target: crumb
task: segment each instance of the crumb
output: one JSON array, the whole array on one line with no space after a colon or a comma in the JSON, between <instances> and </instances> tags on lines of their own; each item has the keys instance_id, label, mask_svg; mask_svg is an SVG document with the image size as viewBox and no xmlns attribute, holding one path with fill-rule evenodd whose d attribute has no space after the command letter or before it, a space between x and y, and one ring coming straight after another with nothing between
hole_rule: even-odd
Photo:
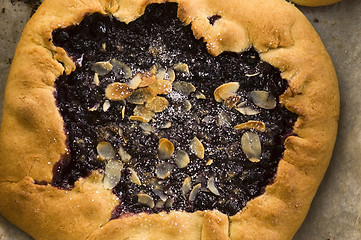
<instances>
[{"instance_id":1,"label":"crumb","mask_svg":"<svg viewBox=\"0 0 361 240\"><path fill-rule=\"evenodd\" d=\"M319 19L318 18L314 18L313 22L318 23L319 21Z\"/></svg>"},{"instance_id":2,"label":"crumb","mask_svg":"<svg viewBox=\"0 0 361 240\"><path fill-rule=\"evenodd\" d=\"M5 10L7 9L3 8L2 7L1 13L5 13Z\"/></svg>"}]
</instances>

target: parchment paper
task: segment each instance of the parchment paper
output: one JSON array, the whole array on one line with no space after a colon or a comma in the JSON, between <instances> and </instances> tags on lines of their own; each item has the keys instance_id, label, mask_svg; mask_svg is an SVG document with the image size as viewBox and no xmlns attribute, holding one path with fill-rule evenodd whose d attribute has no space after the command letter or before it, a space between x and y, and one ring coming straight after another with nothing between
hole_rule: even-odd
<instances>
[{"instance_id":1,"label":"parchment paper","mask_svg":"<svg viewBox=\"0 0 361 240\"><path fill-rule=\"evenodd\" d=\"M308 18L320 35L332 58L338 75L341 95L341 113L339 131L333 157L329 168L311 207L310 211L304 223L293 240L361 240L361 125L361 1L355 0L345 0L342 2L331 6L314 8L298 7ZM0 0L0 117L3 103L5 85L12 57L23 27L30 16L31 5L21 2L6 0ZM27 235L0 216L0 240L32 240Z\"/></svg>"}]
</instances>

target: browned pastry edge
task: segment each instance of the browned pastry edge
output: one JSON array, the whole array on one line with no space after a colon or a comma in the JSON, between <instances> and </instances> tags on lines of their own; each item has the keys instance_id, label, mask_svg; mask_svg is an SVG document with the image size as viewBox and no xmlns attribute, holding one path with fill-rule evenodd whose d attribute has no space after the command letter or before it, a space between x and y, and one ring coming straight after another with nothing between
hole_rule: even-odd
<instances>
[{"instance_id":1,"label":"browned pastry edge","mask_svg":"<svg viewBox=\"0 0 361 240\"><path fill-rule=\"evenodd\" d=\"M35 185L34 180L51 181L53 166L66 151L63 122L53 98L54 82L64 71L68 74L75 69L75 65L63 49L52 45L52 31L57 28L78 24L87 13L99 12L112 14L122 21L129 22L140 16L149 3L165 1L159 0L45 0L25 28L17 48L8 78L0 136L0 213L36 239L194 239L290 240L305 218L311 202L330 160L336 136L339 110L339 96L337 79L331 60L319 37L305 17L293 5L281 0L173 0L179 3L178 17L187 24L191 24L196 38L203 37L211 54L217 55L224 51L240 52L253 45L260 53L261 58L281 70L283 78L287 79L289 87L280 98L281 103L299 116L294 128L297 135L286 138L284 157L280 162L274 183L268 186L264 194L248 202L245 208L236 215L229 217L216 211L207 211L191 213L181 212L127 215L109 222L111 212L117 204L117 198L110 191L103 188L101 173L95 172L87 179L80 179L71 191L60 190L49 185ZM212 26L206 17L219 14L223 17Z\"/></svg>"},{"instance_id":2,"label":"browned pastry edge","mask_svg":"<svg viewBox=\"0 0 361 240\"><path fill-rule=\"evenodd\" d=\"M340 0L290 0L293 2L299 5L307 6L311 7L324 6L333 4L342 1Z\"/></svg>"}]
</instances>

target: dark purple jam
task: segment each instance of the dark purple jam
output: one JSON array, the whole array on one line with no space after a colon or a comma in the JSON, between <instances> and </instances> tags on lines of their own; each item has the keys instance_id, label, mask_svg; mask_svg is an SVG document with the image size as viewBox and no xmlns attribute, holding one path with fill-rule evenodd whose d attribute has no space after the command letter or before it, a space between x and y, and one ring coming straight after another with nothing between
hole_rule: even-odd
<instances>
[{"instance_id":1,"label":"dark purple jam","mask_svg":"<svg viewBox=\"0 0 361 240\"><path fill-rule=\"evenodd\" d=\"M293 126L298 116L278 103L278 98L288 87L286 80L280 78L280 71L269 64L261 60L258 53L252 48L242 53L225 52L215 58L209 54L203 41L195 39L190 27L183 24L177 17L177 4L153 4L147 7L144 15L127 25L111 16L106 16L96 13L86 17L79 25L55 30L52 35L54 44L65 49L77 65L76 70L69 75L62 75L56 82L56 90L55 95L59 109L64 120L70 154L64 157L55 165L52 185L64 189L71 189L79 178L88 176L92 170L105 171L106 163L123 159L117 149L122 148L131 158L122 162L121 179L112 190L120 199L119 204L113 212L113 219L123 214L144 212L155 213L162 211L181 210L191 212L208 209L216 209L228 215L233 215L242 209L248 201L262 194L266 186L272 182L277 171L277 165L283 154L285 136L291 135ZM138 74L148 72L155 66L169 73L175 73L172 92L157 95L167 99L169 105L165 110L156 113L148 123L129 119L137 105L126 100L114 101L105 98L105 90L109 84L116 82L129 83L127 70L111 71L104 75L99 75L99 84L95 83L92 67L96 62L110 62L115 59L131 69L131 79ZM166 138L174 145L175 151L183 150L189 157L190 163L182 168L177 166L175 153L168 159L160 159L158 155L159 139ZM239 88L235 94L238 99L237 106L231 107L224 103L215 101L214 92L216 88L227 82L239 82ZM246 132L255 133L259 138L262 149L259 161L251 161L244 152L242 146L242 137ZM250 92L257 90L268 92L277 100L275 107L268 108L261 107L252 100ZM101 160L96 146L101 142L107 142L114 148L116 153L113 159ZM265 126L265 131L251 129L236 130L234 126L251 120L262 122ZM204 157L202 160L191 147L191 141L196 137L204 146ZM184 93L173 86L180 81L190 83L195 87L195 91ZM157 175L157 168L165 165L170 169L170 174L162 179ZM236 107L253 109L257 114L241 114ZM216 16L209 19L211 25L223 19ZM150 196L147 203L140 199L139 194ZM184 192L183 182L190 179L188 190ZM138 185L132 176L135 171L139 179ZM183 69L174 70L178 63L182 63ZM183 66L188 66L189 72ZM166 74L166 79L172 77Z\"/></svg>"}]
</instances>

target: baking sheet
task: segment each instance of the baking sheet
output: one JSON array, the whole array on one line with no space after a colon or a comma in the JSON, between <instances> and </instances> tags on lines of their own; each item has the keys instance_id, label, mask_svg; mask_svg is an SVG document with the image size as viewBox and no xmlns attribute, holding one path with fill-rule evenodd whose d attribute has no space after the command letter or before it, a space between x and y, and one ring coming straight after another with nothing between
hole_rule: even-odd
<instances>
[{"instance_id":1,"label":"baking sheet","mask_svg":"<svg viewBox=\"0 0 361 240\"><path fill-rule=\"evenodd\" d=\"M346 0L331 6L314 8L298 7L308 18L320 35L333 60L339 80L341 99L341 111L339 131L333 157L329 168L314 200L309 213L304 223L293 240L361 240L361 132L361 1L355 0ZM23 27L30 16L32 1L0 0L0 118L6 81L11 61ZM0 240L31 240L31 238L0 216Z\"/></svg>"}]
</instances>

